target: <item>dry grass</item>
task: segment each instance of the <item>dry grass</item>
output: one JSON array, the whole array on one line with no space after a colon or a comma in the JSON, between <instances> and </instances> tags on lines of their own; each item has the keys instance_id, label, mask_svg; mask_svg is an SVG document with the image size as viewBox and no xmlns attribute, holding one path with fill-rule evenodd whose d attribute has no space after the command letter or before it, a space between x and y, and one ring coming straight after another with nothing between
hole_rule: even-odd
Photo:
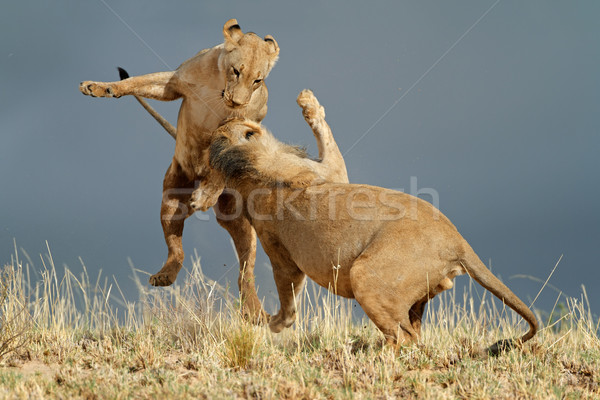
<instances>
[{"instance_id":1,"label":"dry grass","mask_svg":"<svg viewBox=\"0 0 600 400\"><path fill-rule=\"evenodd\" d=\"M310 285L298 306L300 318L294 326L281 334L271 334L267 328L253 326L240 319L236 304L217 284L204 279L197 261L181 286L154 289L139 285L139 301L125 302L117 284L99 278L92 282L84 268L79 277L68 270L59 275L50 257L44 265L39 279L31 279L29 268L16 258L4 269L0 291L0 350L0 398L211 398L307 398L534 398L600 398L600 344L597 324L582 300L568 299L546 319L551 322L530 342L497 358L482 358L477 356L479 350L501 338L518 336L527 328L514 313L505 311L487 295L477 307L468 292L461 296L454 292L439 296L428 307L421 342L394 352L383 344L382 334L368 321L352 320L352 303Z\"/></svg>"}]
</instances>

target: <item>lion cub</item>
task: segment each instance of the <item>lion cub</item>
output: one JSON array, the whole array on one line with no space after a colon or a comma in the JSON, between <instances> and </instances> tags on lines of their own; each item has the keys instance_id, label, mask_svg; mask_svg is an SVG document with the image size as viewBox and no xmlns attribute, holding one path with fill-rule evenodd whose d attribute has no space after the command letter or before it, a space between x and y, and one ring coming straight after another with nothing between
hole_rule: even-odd
<instances>
[{"instance_id":1,"label":"lion cub","mask_svg":"<svg viewBox=\"0 0 600 400\"><path fill-rule=\"evenodd\" d=\"M523 342L532 338L538 329L537 321L531 310L506 286L490 272L448 218L429 203L408 194L369 185L322 183L310 160L296 148L279 142L261 124L248 120L233 120L223 125L215 132L210 145L209 161L215 173L223 176L228 187L237 191L245 203L243 213L253 226L271 262L281 305L279 312L270 319L270 329L277 333L295 322L295 298L300 292L307 275L317 283L342 296L356 299L367 315L385 335L389 343L397 344L416 340L420 334L421 322L426 302L442 291L452 288L454 277L466 273L524 318L530 325L529 331L518 340ZM511 346L512 340L501 340L487 350L494 354Z\"/></svg>"}]
</instances>

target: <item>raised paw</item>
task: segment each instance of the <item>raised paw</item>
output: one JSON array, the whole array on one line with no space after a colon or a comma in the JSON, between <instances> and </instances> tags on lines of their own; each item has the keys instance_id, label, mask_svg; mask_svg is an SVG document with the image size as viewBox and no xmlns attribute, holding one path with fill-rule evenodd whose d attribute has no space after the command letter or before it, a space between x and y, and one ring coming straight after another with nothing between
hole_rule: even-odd
<instances>
[{"instance_id":1,"label":"raised paw","mask_svg":"<svg viewBox=\"0 0 600 400\"><path fill-rule=\"evenodd\" d=\"M177 274L159 272L159 273L152 275L149 279L149 281L150 285L155 286L169 286L173 284L176 278Z\"/></svg>"},{"instance_id":2,"label":"raised paw","mask_svg":"<svg viewBox=\"0 0 600 400\"><path fill-rule=\"evenodd\" d=\"M217 203L219 197L222 193L224 189L224 180L220 175L215 174L204 178L192 193L190 201L190 207L195 211L206 211Z\"/></svg>"},{"instance_id":3,"label":"raised paw","mask_svg":"<svg viewBox=\"0 0 600 400\"><path fill-rule=\"evenodd\" d=\"M304 117L309 123L317 119L325 119L325 113L324 109L320 104L315 96L311 90L305 89L301 91L297 98L297 104L302 108Z\"/></svg>"},{"instance_id":4,"label":"raised paw","mask_svg":"<svg viewBox=\"0 0 600 400\"><path fill-rule=\"evenodd\" d=\"M201 189L196 189L192 194L191 198L190 203L191 208L195 211L201 211L205 212L217 202L218 196L211 196L207 194Z\"/></svg>"},{"instance_id":5,"label":"raised paw","mask_svg":"<svg viewBox=\"0 0 600 400\"><path fill-rule=\"evenodd\" d=\"M204 190L204 187L200 187L194 191L191 196L190 203L191 208L195 211L201 211L205 212L206 211L215 204L218 198L218 194L215 198L214 193L208 192Z\"/></svg>"},{"instance_id":6,"label":"raised paw","mask_svg":"<svg viewBox=\"0 0 600 400\"><path fill-rule=\"evenodd\" d=\"M89 81L85 81L80 83L79 89L84 95L88 95L94 97L113 97L117 98L120 97L116 91L114 87L112 87L110 83L98 82Z\"/></svg>"}]
</instances>

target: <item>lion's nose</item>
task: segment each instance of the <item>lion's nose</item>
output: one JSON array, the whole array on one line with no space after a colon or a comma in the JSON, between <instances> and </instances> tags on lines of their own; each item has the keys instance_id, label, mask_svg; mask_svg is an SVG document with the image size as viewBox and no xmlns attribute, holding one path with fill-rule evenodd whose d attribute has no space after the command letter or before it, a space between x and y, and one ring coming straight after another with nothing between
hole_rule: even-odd
<instances>
[{"instance_id":1,"label":"lion's nose","mask_svg":"<svg viewBox=\"0 0 600 400\"><path fill-rule=\"evenodd\" d=\"M233 100L231 102L231 106L232 108L236 108L241 107L247 105L247 101L246 103L240 103Z\"/></svg>"}]
</instances>

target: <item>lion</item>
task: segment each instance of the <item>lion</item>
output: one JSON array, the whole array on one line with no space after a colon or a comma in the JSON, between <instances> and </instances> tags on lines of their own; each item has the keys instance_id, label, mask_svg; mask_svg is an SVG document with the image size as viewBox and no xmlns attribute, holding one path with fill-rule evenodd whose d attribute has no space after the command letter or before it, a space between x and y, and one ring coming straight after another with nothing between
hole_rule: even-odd
<instances>
[{"instance_id":1,"label":"lion","mask_svg":"<svg viewBox=\"0 0 600 400\"><path fill-rule=\"evenodd\" d=\"M274 176L294 168L301 172L297 175L292 177L288 176L288 180L295 183L304 185L330 182L349 183L346 167L341 153L335 141L330 127L325 119L325 111L311 90L305 89L297 97L297 104L301 107L304 118L311 128L317 143L319 156L316 160L310 159L304 148L295 146L284 145L276 140L269 143L274 147L262 149L266 155L255 160L265 169L271 169ZM213 187L225 185L224 176L212 169L192 194L194 205L197 209L206 210L215 204L213 196L207 196L202 192L211 192ZM251 138L252 132L248 132L246 137ZM208 156L205 163L209 164ZM230 194L235 195L235 190Z\"/></svg>"},{"instance_id":2,"label":"lion","mask_svg":"<svg viewBox=\"0 0 600 400\"><path fill-rule=\"evenodd\" d=\"M525 342L534 336L539 328L534 314L513 292L491 273L451 222L430 203L405 193L368 185L320 182L319 175L311 169L305 157L297 148L280 142L260 124L249 120L236 119L226 123L215 132L209 150L209 162L216 174L222 174L228 187L237 191L246 204L243 212L256 231L261 243L271 262L281 307L269 322L270 329L276 333L295 322L295 298L301 292L306 276L338 295L355 299L383 334L389 344L396 346L417 340L420 334L422 317L426 303L437 294L453 287L453 278L466 273L525 319L530 329L517 342ZM488 353L495 354L514 345L515 340L501 340L488 348ZM271 163L286 167L276 169L270 168Z\"/></svg>"},{"instance_id":3,"label":"lion","mask_svg":"<svg viewBox=\"0 0 600 400\"><path fill-rule=\"evenodd\" d=\"M125 70L119 69L122 80L115 82L103 82L85 81L80 84L80 92L95 97L118 97L132 95L176 138L175 153L163 181L163 199L161 207L161 221L168 252L168 257L161 270L150 277L149 284L156 286L167 286L173 284L182 266L184 255L182 244L182 236L185 219L198 209L206 210L202 203L216 204L217 222L229 232L234 242L240 264L239 289L245 315L259 322L267 321L269 316L263 309L256 293L254 281L254 266L256 251L256 235L252 226L243 215L235 218L230 217L237 206L235 197L223 192L223 183L217 179L207 180L210 169L207 163L208 155L207 150L215 130L222 122L231 117L242 117L250 121L259 122L264 118L267 112L268 91L264 81L278 59L279 46L271 34L261 38L253 33L243 33L236 20L231 18L223 27L224 43L200 52L173 71L153 73L129 78ZM170 101L182 98L176 130L141 98ZM339 151L332 163L337 165L337 170L330 174L323 170L323 179L347 181L343 159Z\"/></svg>"}]
</instances>

